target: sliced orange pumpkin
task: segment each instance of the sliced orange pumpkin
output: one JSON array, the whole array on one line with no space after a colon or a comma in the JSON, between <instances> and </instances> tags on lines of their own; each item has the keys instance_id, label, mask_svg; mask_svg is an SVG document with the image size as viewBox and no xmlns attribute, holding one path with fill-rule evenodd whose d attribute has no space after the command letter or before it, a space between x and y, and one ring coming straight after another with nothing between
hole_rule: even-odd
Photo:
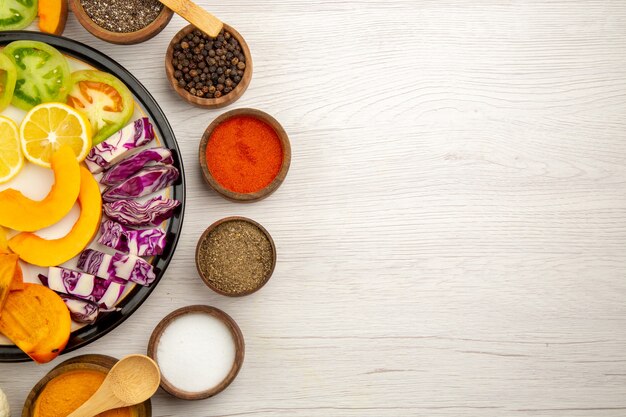
<instances>
[{"instance_id":1,"label":"sliced orange pumpkin","mask_svg":"<svg viewBox=\"0 0 626 417\"><path fill-rule=\"evenodd\" d=\"M0 332L7 337L34 360L39 363L46 363L57 357L65 347L69 339L71 328L71 320L69 312L63 300L53 291L41 285L26 283L23 290L11 292L7 298L4 308L0 317Z\"/></svg>"},{"instance_id":2,"label":"sliced orange pumpkin","mask_svg":"<svg viewBox=\"0 0 626 417\"><path fill-rule=\"evenodd\" d=\"M42 32L48 33L56 35L61 35L63 32L66 24L68 13L68 9L67 0L39 0L38 3L39 27Z\"/></svg>"},{"instance_id":3,"label":"sliced orange pumpkin","mask_svg":"<svg viewBox=\"0 0 626 417\"><path fill-rule=\"evenodd\" d=\"M37 201L27 198L20 192L14 189L8 189L0 192L0 225L16 230L30 232L42 229L56 223L66 216L73 206L79 194L81 178L79 167L74 151L68 146L62 146L52 157L51 162L55 177L55 181L48 195L42 201Z\"/></svg>"},{"instance_id":4,"label":"sliced orange pumpkin","mask_svg":"<svg viewBox=\"0 0 626 417\"><path fill-rule=\"evenodd\" d=\"M62 238L50 240L44 239L32 233L23 232L18 234L9 240L9 248L23 260L31 264L46 267L59 265L78 255L91 241L98 230L100 224L102 207L102 200L98 184L89 171L85 167L80 167L81 180L78 201L81 207L80 216L68 234Z\"/></svg>"}]
</instances>

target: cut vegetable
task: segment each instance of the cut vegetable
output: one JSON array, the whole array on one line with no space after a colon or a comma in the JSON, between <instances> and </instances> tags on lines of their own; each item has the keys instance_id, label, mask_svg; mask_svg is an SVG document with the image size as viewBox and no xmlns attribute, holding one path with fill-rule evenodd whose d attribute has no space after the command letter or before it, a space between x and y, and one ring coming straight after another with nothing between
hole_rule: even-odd
<instances>
[{"instance_id":1,"label":"cut vegetable","mask_svg":"<svg viewBox=\"0 0 626 417\"><path fill-rule=\"evenodd\" d=\"M127 226L157 226L171 217L176 209L180 204L179 200L165 198L162 196L157 196L143 203L133 200L121 200L103 204L104 211L107 217Z\"/></svg>"},{"instance_id":2,"label":"cut vegetable","mask_svg":"<svg viewBox=\"0 0 626 417\"><path fill-rule=\"evenodd\" d=\"M112 248L122 252L140 256L153 256L162 254L166 243L166 233L160 228L143 229L139 230L130 229L120 224L110 220L103 222L100 229L101 235L98 241L101 244Z\"/></svg>"},{"instance_id":3,"label":"cut vegetable","mask_svg":"<svg viewBox=\"0 0 626 417\"><path fill-rule=\"evenodd\" d=\"M64 302L70 313L71 319L78 323L89 324L95 323L99 313L99 306L94 302L82 299L65 294L58 294Z\"/></svg>"},{"instance_id":4,"label":"cut vegetable","mask_svg":"<svg viewBox=\"0 0 626 417\"><path fill-rule=\"evenodd\" d=\"M0 112L4 111L8 107L12 100L17 78L17 73L14 63L5 55L0 53Z\"/></svg>"},{"instance_id":5,"label":"cut vegetable","mask_svg":"<svg viewBox=\"0 0 626 417\"><path fill-rule=\"evenodd\" d=\"M168 149L161 147L146 149L128 158L109 169L103 176L99 182L106 185L115 185L125 180L142 169L146 165L152 162L155 162L165 164L172 164L173 162L172 152Z\"/></svg>"},{"instance_id":6,"label":"cut vegetable","mask_svg":"<svg viewBox=\"0 0 626 417\"><path fill-rule=\"evenodd\" d=\"M0 31L19 30L26 28L35 18L37 14L37 0L4 0L0 3L2 6L0 9Z\"/></svg>"},{"instance_id":7,"label":"cut vegetable","mask_svg":"<svg viewBox=\"0 0 626 417\"><path fill-rule=\"evenodd\" d=\"M71 106L84 113L91 122L93 133L93 145L97 145L118 131L128 123L134 112L134 102L132 94L125 84L113 75L98 70L81 70L71 74L72 88L67 98L67 103Z\"/></svg>"},{"instance_id":8,"label":"cut vegetable","mask_svg":"<svg viewBox=\"0 0 626 417\"><path fill-rule=\"evenodd\" d=\"M68 234L62 238L51 240L44 239L32 233L20 233L9 240L9 248L23 260L29 263L40 266L53 266L61 264L76 256L91 242L99 227L101 217L102 201L98 184L86 168L80 167L81 180L78 201L81 207L80 216Z\"/></svg>"},{"instance_id":9,"label":"cut vegetable","mask_svg":"<svg viewBox=\"0 0 626 417\"><path fill-rule=\"evenodd\" d=\"M152 265L137 256L118 253L112 256L92 249L86 249L80 256L78 262L78 268L90 274L92 274L104 279L119 279L134 282L138 284L146 286L152 283L156 278Z\"/></svg>"},{"instance_id":10,"label":"cut vegetable","mask_svg":"<svg viewBox=\"0 0 626 417\"><path fill-rule=\"evenodd\" d=\"M54 291L74 296L83 299L95 302L106 309L113 308L121 296L125 288L124 284L110 280L98 278L91 274L58 267L50 267L48 273L47 277L40 274L39 278L42 283Z\"/></svg>"},{"instance_id":11,"label":"cut vegetable","mask_svg":"<svg viewBox=\"0 0 626 417\"><path fill-rule=\"evenodd\" d=\"M2 315L2 311L11 290L12 283L14 278L18 260L16 255L12 254L5 254L0 256L0 318Z\"/></svg>"},{"instance_id":12,"label":"cut vegetable","mask_svg":"<svg viewBox=\"0 0 626 417\"><path fill-rule=\"evenodd\" d=\"M78 163L72 149L64 146L59 151L55 152L52 158L52 167L55 177L55 182L47 196L41 201L31 200L15 189L8 189L0 192L0 225L19 231L34 231L42 229L56 223L66 216L75 203L79 193L81 184L81 176Z\"/></svg>"},{"instance_id":13,"label":"cut vegetable","mask_svg":"<svg viewBox=\"0 0 626 417\"><path fill-rule=\"evenodd\" d=\"M15 291L10 293L6 301L5 306L0 317L0 332L8 338L35 361L39 363L46 363L57 357L65 347L69 339L71 326L71 320L69 312L63 300L51 290L41 285L26 283L22 291Z\"/></svg>"},{"instance_id":14,"label":"cut vegetable","mask_svg":"<svg viewBox=\"0 0 626 417\"><path fill-rule=\"evenodd\" d=\"M64 102L71 86L70 69L65 57L53 47L42 42L34 41L15 41L10 43L3 49L3 53L11 59L17 71L17 79L12 104L19 108L27 111L39 104L49 102ZM33 0L22 0L28 2ZM35 3L35 14L37 8Z\"/></svg>"},{"instance_id":15,"label":"cut vegetable","mask_svg":"<svg viewBox=\"0 0 626 417\"><path fill-rule=\"evenodd\" d=\"M56 35L60 35L63 33L66 23L68 12L67 0L39 0L38 10L39 20L39 29L43 32Z\"/></svg>"},{"instance_id":16,"label":"cut vegetable","mask_svg":"<svg viewBox=\"0 0 626 417\"><path fill-rule=\"evenodd\" d=\"M85 161L86 164L90 171L95 174L102 172L123 159L127 157L138 148L151 142L155 138L152 126L147 118L141 118L128 125L91 149Z\"/></svg>"},{"instance_id":17,"label":"cut vegetable","mask_svg":"<svg viewBox=\"0 0 626 417\"><path fill-rule=\"evenodd\" d=\"M116 200L137 198L149 195L165 188L174 183L179 178L179 173L177 169L170 165L156 165L145 168L120 184L108 188L102 195L104 200L108 202Z\"/></svg>"}]
</instances>

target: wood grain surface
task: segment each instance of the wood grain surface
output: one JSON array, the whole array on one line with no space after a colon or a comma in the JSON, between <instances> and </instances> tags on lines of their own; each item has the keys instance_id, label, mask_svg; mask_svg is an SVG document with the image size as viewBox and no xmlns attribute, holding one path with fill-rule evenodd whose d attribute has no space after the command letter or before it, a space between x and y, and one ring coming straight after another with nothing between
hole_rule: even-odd
<instances>
[{"instance_id":1,"label":"wood grain surface","mask_svg":"<svg viewBox=\"0 0 626 417\"><path fill-rule=\"evenodd\" d=\"M160 35L138 46L109 45L88 34L71 15L65 35L104 51L132 71L157 98L174 127L186 165L188 196L184 233L168 272L146 303L121 327L79 352L118 356L145 351L151 331L161 318L180 306L205 303L223 309L238 322L246 340L246 357L240 375L228 389L212 399L193 403L176 400L160 390L153 400L154 416L357 417L367 416L590 417L626 415L626 3L622 0L322 0L235 0L220 2L201 1L202 5L241 32L250 45L255 64L254 77L246 94L233 107L256 107L275 116L290 135L293 153L290 172L281 188L268 199L248 206L225 201L207 188L197 164L198 141L207 125L222 112L195 108L182 101L169 87L162 59L171 37L187 23L176 16ZM210 292L198 277L194 263L195 242L208 224L228 215L244 215L263 223L276 241L279 262L268 285L248 298L232 299ZM17 415L29 390L53 365L28 364L1 364L0 383Z\"/></svg>"}]
</instances>

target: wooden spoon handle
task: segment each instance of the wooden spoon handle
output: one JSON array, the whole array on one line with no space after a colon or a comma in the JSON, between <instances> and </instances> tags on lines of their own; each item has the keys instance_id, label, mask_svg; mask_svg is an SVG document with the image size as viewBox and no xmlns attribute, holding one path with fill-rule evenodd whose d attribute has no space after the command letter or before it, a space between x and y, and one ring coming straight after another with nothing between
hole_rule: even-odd
<instances>
[{"instance_id":1,"label":"wooden spoon handle","mask_svg":"<svg viewBox=\"0 0 626 417\"><path fill-rule=\"evenodd\" d=\"M223 27L223 23L219 19L202 8L190 0L158 0L163 4L205 33L212 37L217 37Z\"/></svg>"}]
</instances>

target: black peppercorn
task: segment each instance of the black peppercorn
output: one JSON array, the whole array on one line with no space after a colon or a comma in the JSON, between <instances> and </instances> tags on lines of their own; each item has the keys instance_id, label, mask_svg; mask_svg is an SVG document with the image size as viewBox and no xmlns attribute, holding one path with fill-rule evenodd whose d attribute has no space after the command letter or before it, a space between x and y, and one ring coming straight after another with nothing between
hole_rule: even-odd
<instances>
[{"instance_id":1,"label":"black peppercorn","mask_svg":"<svg viewBox=\"0 0 626 417\"><path fill-rule=\"evenodd\" d=\"M205 98L218 98L231 92L242 81L246 66L241 46L235 37L227 31L222 30L217 38L211 38L197 29L188 34L178 43L174 45L172 64L175 70L173 75L179 87L183 88L196 97Z\"/></svg>"}]
</instances>

